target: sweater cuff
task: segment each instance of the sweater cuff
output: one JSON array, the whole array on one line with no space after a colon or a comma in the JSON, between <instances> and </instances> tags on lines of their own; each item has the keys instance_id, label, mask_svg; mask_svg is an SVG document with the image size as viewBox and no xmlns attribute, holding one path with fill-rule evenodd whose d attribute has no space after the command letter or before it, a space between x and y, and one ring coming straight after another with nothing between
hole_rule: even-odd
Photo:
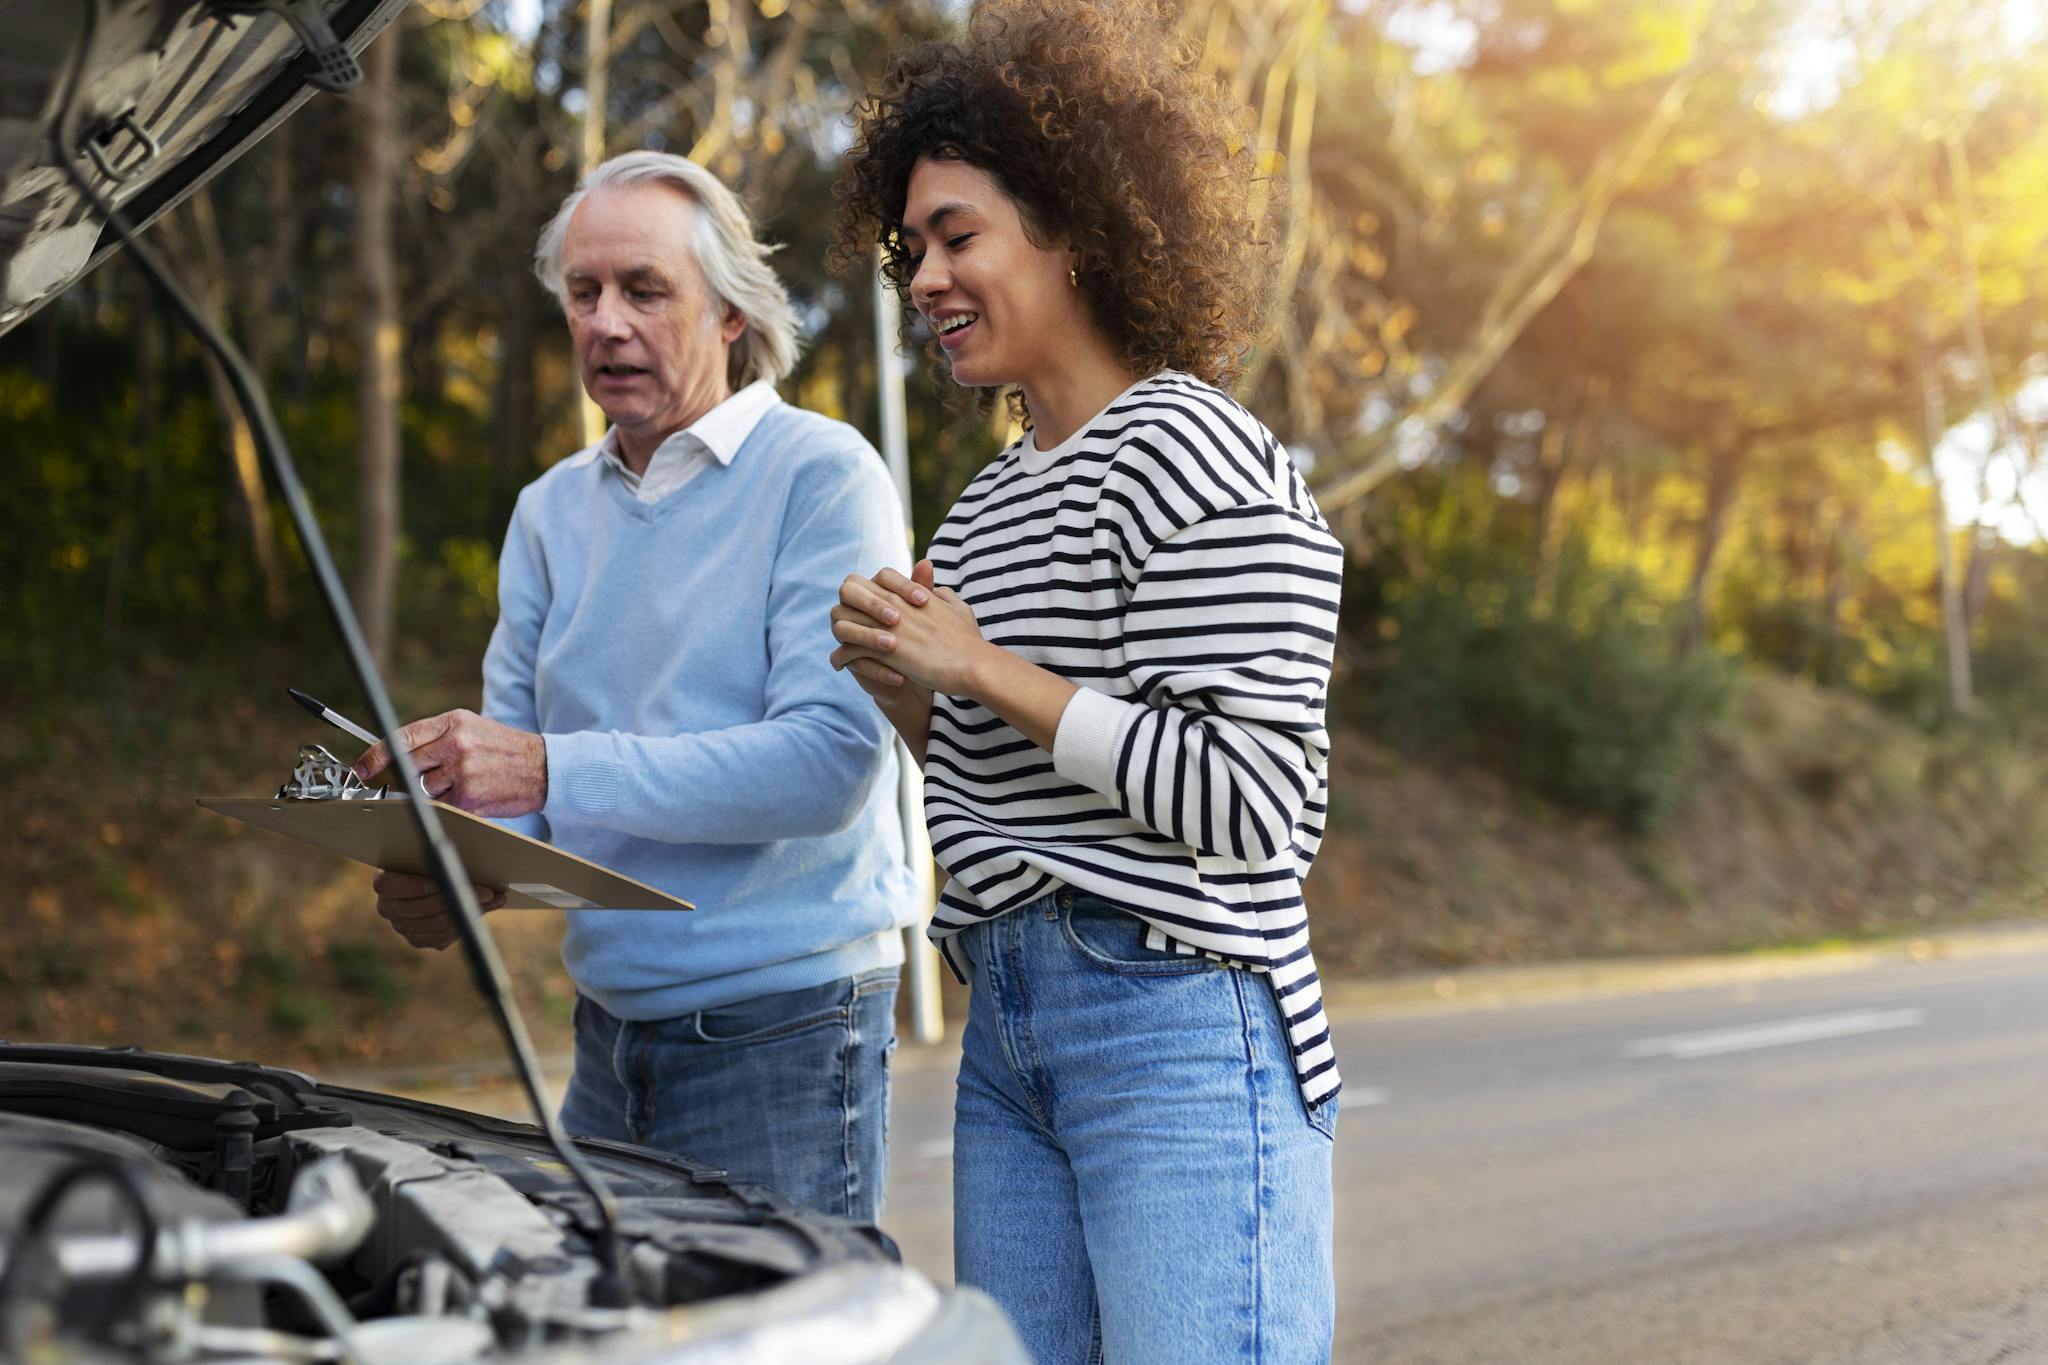
<instances>
[{"instance_id":1,"label":"sweater cuff","mask_svg":"<svg viewBox=\"0 0 2048 1365\"><path fill-rule=\"evenodd\" d=\"M609 815L618 809L627 782L624 767L616 758L612 734L589 731L566 734L544 734L547 769L547 795L540 813L551 823L564 818L590 820Z\"/></svg>"},{"instance_id":2,"label":"sweater cuff","mask_svg":"<svg viewBox=\"0 0 2048 1365\"><path fill-rule=\"evenodd\" d=\"M1063 709L1054 737L1053 756L1055 770L1064 777L1112 799L1121 797L1116 780L1116 758L1126 728L1134 722L1142 707L1081 686Z\"/></svg>"}]
</instances>

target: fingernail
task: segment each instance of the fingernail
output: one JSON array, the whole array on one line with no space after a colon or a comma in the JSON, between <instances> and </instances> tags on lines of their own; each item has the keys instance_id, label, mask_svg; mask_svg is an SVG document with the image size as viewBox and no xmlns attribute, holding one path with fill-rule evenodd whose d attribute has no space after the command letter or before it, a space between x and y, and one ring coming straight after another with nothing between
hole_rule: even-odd
<instances>
[{"instance_id":1,"label":"fingernail","mask_svg":"<svg viewBox=\"0 0 2048 1365\"><path fill-rule=\"evenodd\" d=\"M900 619L900 613L896 610L892 608L885 608L882 617L885 624L896 624Z\"/></svg>"},{"instance_id":2,"label":"fingernail","mask_svg":"<svg viewBox=\"0 0 2048 1365\"><path fill-rule=\"evenodd\" d=\"M887 632L884 632L879 635L878 640L880 647L887 649L893 649L897 643L894 635Z\"/></svg>"},{"instance_id":3,"label":"fingernail","mask_svg":"<svg viewBox=\"0 0 2048 1365\"><path fill-rule=\"evenodd\" d=\"M929 600L929 594L924 590L920 588L913 591L911 598L914 604L922 605Z\"/></svg>"}]
</instances>

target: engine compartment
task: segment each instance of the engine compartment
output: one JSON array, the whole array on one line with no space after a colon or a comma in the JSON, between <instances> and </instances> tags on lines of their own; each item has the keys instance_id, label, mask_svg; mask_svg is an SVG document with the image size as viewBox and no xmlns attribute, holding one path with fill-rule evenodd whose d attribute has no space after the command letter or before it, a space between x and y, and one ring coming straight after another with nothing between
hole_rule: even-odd
<instances>
[{"instance_id":1,"label":"engine compartment","mask_svg":"<svg viewBox=\"0 0 2048 1365\"><path fill-rule=\"evenodd\" d=\"M260 1359L453 1360L518 1356L559 1346L644 1336L664 1313L746 1300L833 1272L898 1271L894 1247L880 1231L799 1210L768 1189L727 1180L722 1171L629 1145L581 1139L577 1145L617 1198L631 1306L609 1307L592 1290L602 1270L594 1206L535 1128L385 1095L322 1086L295 1071L126 1050L0 1044L0 1152L10 1176L0 1183L0 1352L10 1358L183 1360Z\"/></svg>"}]
</instances>

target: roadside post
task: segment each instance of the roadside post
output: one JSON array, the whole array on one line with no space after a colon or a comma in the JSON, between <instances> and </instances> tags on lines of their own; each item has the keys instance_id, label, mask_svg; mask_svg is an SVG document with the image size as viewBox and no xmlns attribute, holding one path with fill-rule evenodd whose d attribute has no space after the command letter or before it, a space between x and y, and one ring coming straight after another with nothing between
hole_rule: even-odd
<instances>
[{"instance_id":1,"label":"roadside post","mask_svg":"<svg viewBox=\"0 0 2048 1365\"><path fill-rule=\"evenodd\" d=\"M924 818L919 767L899 738L899 809L905 835L905 854L916 882L921 912L919 922L904 931L911 1034L916 1043L931 1044L941 1040L945 1028L939 986L939 957L924 930L935 901L932 853ZM896 307L879 271L879 262L872 277L882 454L901 501L906 529L914 527L907 453L904 375L905 357L898 334ZM911 551L915 552L915 532L910 529Z\"/></svg>"}]
</instances>

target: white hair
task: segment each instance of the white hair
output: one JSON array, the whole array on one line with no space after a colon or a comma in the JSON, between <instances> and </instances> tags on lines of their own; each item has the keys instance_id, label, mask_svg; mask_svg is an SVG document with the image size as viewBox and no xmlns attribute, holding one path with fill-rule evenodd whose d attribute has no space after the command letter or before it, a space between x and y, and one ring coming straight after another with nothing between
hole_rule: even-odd
<instances>
[{"instance_id":1,"label":"white hair","mask_svg":"<svg viewBox=\"0 0 2048 1365\"><path fill-rule=\"evenodd\" d=\"M735 389L760 379L775 384L792 370L797 357L797 318L785 287L767 260L776 247L757 240L750 217L736 196L707 169L675 153L646 150L625 153L597 165L565 199L539 236L533 267L542 284L566 305L564 250L569 221L577 208L594 191L651 183L672 184L697 205L692 234L694 253L715 304L729 305L743 316L747 327L729 351L728 380Z\"/></svg>"}]
</instances>

